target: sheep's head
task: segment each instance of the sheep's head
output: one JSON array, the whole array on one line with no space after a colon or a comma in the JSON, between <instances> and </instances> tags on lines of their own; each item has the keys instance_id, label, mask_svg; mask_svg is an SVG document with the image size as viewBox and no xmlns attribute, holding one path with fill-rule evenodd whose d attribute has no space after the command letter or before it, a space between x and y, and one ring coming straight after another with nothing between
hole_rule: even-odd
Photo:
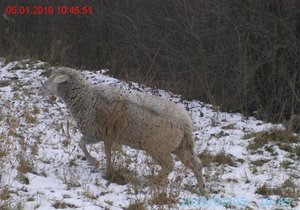
<instances>
[{"instance_id":1,"label":"sheep's head","mask_svg":"<svg viewBox=\"0 0 300 210\"><path fill-rule=\"evenodd\" d=\"M52 74L48 79L41 87L39 91L40 96L41 95L53 95L60 98L64 100L64 101L71 97L71 98L78 93L78 89L82 90L81 92L85 92L81 88L88 87L89 87L89 83L88 82L80 73L80 72L74 69L66 67L60 67L58 68L52 69Z\"/></svg>"},{"instance_id":2,"label":"sheep's head","mask_svg":"<svg viewBox=\"0 0 300 210\"><path fill-rule=\"evenodd\" d=\"M45 81L44 85L43 83L39 91L39 94L42 95L51 95L60 96L59 91L62 87L64 85L70 81L71 77L71 75L67 73L72 70L68 68L61 68L63 67L59 68L54 70L52 70L52 74L47 81Z\"/></svg>"},{"instance_id":3,"label":"sheep's head","mask_svg":"<svg viewBox=\"0 0 300 210\"><path fill-rule=\"evenodd\" d=\"M54 71L50 77L42 86L39 92L42 95L53 95L57 96L59 95L58 92L59 86L63 83L65 83L70 79L68 75L64 74L59 74L58 72Z\"/></svg>"}]
</instances>

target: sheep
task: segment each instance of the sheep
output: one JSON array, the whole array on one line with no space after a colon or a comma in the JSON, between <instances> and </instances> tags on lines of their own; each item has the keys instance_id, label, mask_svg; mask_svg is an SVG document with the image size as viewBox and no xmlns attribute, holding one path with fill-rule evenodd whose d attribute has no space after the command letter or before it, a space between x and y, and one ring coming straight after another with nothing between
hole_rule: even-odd
<instances>
[{"instance_id":1,"label":"sheep","mask_svg":"<svg viewBox=\"0 0 300 210\"><path fill-rule=\"evenodd\" d=\"M201 162L194 153L192 132L193 128L191 118L184 108L166 99L146 93L140 92L133 90L125 90L109 85L102 84L98 85L92 85L76 70L66 67L60 67L53 70L50 77L42 86L40 90L40 94L45 95L53 95L63 100L75 121L82 135L79 145L83 152L88 162L97 168L99 164L95 158L91 156L86 147L87 144L92 144L103 141L106 159L106 173L112 169L111 156L111 150L113 145L117 143L129 146L131 148L143 150L148 154L161 166L161 170L158 176L165 179L174 167L174 163L171 158L171 154L175 154L184 165L192 170L197 180L199 191L202 195L206 194L205 186L203 178Z\"/></svg>"}]
</instances>

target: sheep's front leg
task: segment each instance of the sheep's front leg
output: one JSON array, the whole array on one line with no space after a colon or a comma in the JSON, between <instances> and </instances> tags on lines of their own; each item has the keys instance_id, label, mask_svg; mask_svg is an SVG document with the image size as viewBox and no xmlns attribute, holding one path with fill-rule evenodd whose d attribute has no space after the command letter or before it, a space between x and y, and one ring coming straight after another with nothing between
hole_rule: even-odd
<instances>
[{"instance_id":1,"label":"sheep's front leg","mask_svg":"<svg viewBox=\"0 0 300 210\"><path fill-rule=\"evenodd\" d=\"M104 141L104 146L106 158L106 173L109 174L112 172L112 168L111 155L112 145L111 141L107 140Z\"/></svg>"},{"instance_id":2,"label":"sheep's front leg","mask_svg":"<svg viewBox=\"0 0 300 210\"><path fill-rule=\"evenodd\" d=\"M88 162L96 168L100 167L99 166L99 162L92 156L91 156L86 147L87 144L91 144L96 142L91 142L87 137L83 136L80 141L79 144L79 145L83 152Z\"/></svg>"}]
</instances>

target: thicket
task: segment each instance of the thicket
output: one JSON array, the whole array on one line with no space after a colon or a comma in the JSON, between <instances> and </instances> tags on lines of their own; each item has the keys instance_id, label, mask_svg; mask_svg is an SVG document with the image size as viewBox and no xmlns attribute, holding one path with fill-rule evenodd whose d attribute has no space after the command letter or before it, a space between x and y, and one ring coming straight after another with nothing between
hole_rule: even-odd
<instances>
[{"instance_id":1,"label":"thicket","mask_svg":"<svg viewBox=\"0 0 300 210\"><path fill-rule=\"evenodd\" d=\"M111 73L124 79L133 80L157 87L169 89L188 98L198 99L220 106L222 110L233 111L239 111L245 114L251 114L256 110L259 117L269 120L282 120L300 113L300 60L300 0L294 0L229 0L225 1L217 0L127 0L79 0L73 1L69 0L45 1L36 0L26 1L7 0L1 3L0 32L0 55L11 57L30 57L45 60L54 64L90 69L109 68ZM94 15L5 15L4 9L6 5L92 5Z\"/></svg>"}]
</instances>

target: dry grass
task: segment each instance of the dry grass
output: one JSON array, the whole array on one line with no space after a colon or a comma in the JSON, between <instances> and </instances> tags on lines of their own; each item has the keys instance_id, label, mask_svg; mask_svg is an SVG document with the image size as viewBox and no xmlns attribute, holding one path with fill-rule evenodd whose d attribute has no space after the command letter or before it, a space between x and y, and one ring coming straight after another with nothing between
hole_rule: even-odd
<instances>
[{"instance_id":1,"label":"dry grass","mask_svg":"<svg viewBox=\"0 0 300 210\"><path fill-rule=\"evenodd\" d=\"M33 117L30 113L25 113L25 119L26 123L35 124L37 123L37 119L34 115Z\"/></svg>"},{"instance_id":2,"label":"dry grass","mask_svg":"<svg viewBox=\"0 0 300 210\"><path fill-rule=\"evenodd\" d=\"M35 106L33 108L32 114L36 115L39 114L41 113L39 112L41 112L39 107Z\"/></svg>"},{"instance_id":3,"label":"dry grass","mask_svg":"<svg viewBox=\"0 0 300 210\"><path fill-rule=\"evenodd\" d=\"M265 147L265 151L269 152L270 153L271 153L274 157L275 153L273 146L270 146L266 145Z\"/></svg>"},{"instance_id":4,"label":"dry grass","mask_svg":"<svg viewBox=\"0 0 300 210\"><path fill-rule=\"evenodd\" d=\"M131 171L127 168L125 167L121 167L123 168L114 168L108 172L107 172L105 177L109 182L114 183L121 185L125 185L130 183L134 183L135 184L138 182L137 179L136 175Z\"/></svg>"},{"instance_id":5,"label":"dry grass","mask_svg":"<svg viewBox=\"0 0 300 210\"><path fill-rule=\"evenodd\" d=\"M285 130L276 129L272 129L269 131L263 131L251 134L254 138L248 146L247 149L252 150L256 150L272 142L277 144L292 143L296 143L300 142L300 140L298 136L296 136Z\"/></svg>"},{"instance_id":6,"label":"dry grass","mask_svg":"<svg viewBox=\"0 0 300 210\"><path fill-rule=\"evenodd\" d=\"M235 129L235 124L230 124L220 127L223 129L227 129L227 130L231 129Z\"/></svg>"},{"instance_id":7,"label":"dry grass","mask_svg":"<svg viewBox=\"0 0 300 210\"><path fill-rule=\"evenodd\" d=\"M251 161L252 166L253 165L258 166L262 166L266 163L270 161L270 159L257 159L259 160Z\"/></svg>"},{"instance_id":8,"label":"dry grass","mask_svg":"<svg viewBox=\"0 0 300 210\"><path fill-rule=\"evenodd\" d=\"M56 201L51 205L56 209L61 209L74 208L78 208L78 207L72 204L67 203L63 201Z\"/></svg>"},{"instance_id":9,"label":"dry grass","mask_svg":"<svg viewBox=\"0 0 300 210\"><path fill-rule=\"evenodd\" d=\"M21 173L18 173L18 176L16 177L19 182L25 184L25 185L29 185L30 182L27 176Z\"/></svg>"},{"instance_id":10,"label":"dry grass","mask_svg":"<svg viewBox=\"0 0 300 210\"><path fill-rule=\"evenodd\" d=\"M96 195L88 189L86 190L82 193L84 197L85 197L91 200L95 200L100 196Z\"/></svg>"},{"instance_id":11,"label":"dry grass","mask_svg":"<svg viewBox=\"0 0 300 210\"><path fill-rule=\"evenodd\" d=\"M8 154L8 153L5 148L0 148L0 159L1 159L7 156ZM1 142L1 137L0 140Z\"/></svg>"},{"instance_id":12,"label":"dry grass","mask_svg":"<svg viewBox=\"0 0 300 210\"><path fill-rule=\"evenodd\" d=\"M32 160L31 160L27 158L26 158L22 155L19 159L19 164L17 168L18 171L23 174L30 172L34 172L33 167Z\"/></svg>"},{"instance_id":13,"label":"dry grass","mask_svg":"<svg viewBox=\"0 0 300 210\"><path fill-rule=\"evenodd\" d=\"M4 209L9 209L9 208L13 203L11 196L11 193L8 186L7 186L0 188L0 209L6 210Z\"/></svg>"},{"instance_id":14,"label":"dry grass","mask_svg":"<svg viewBox=\"0 0 300 210\"><path fill-rule=\"evenodd\" d=\"M150 204L148 205L154 206L152 205L157 205L161 206L166 205L171 207L173 205L177 203L176 199L171 195L166 194L168 193L162 192L161 193L153 194L151 198L150 198L148 203Z\"/></svg>"},{"instance_id":15,"label":"dry grass","mask_svg":"<svg viewBox=\"0 0 300 210\"><path fill-rule=\"evenodd\" d=\"M299 144L300 142L300 137L289 132L289 131L277 129L272 129L268 131L263 131L255 133L248 134L248 135L243 137L246 139L254 137L254 138L250 143L247 148L248 149L254 152L260 152L259 148L264 148L264 150L270 152L272 156L275 156L279 154L273 149L274 145L277 145L280 149L285 151L289 153L294 160L295 158L293 157L300 157L300 146L294 146ZM287 164L282 163L283 168L287 168Z\"/></svg>"},{"instance_id":16,"label":"dry grass","mask_svg":"<svg viewBox=\"0 0 300 210\"><path fill-rule=\"evenodd\" d=\"M9 172L3 170L5 167L6 162L9 157L10 152L11 154L10 144L8 141L9 136L2 133L0 133L0 180L2 179L2 175L3 175ZM14 203L13 199L12 198L10 187L9 185L5 185L2 183L1 182L0 195L0 209L9 209Z\"/></svg>"},{"instance_id":17,"label":"dry grass","mask_svg":"<svg viewBox=\"0 0 300 210\"><path fill-rule=\"evenodd\" d=\"M12 81L10 80L0 80L0 87L5 87L10 85Z\"/></svg>"},{"instance_id":18,"label":"dry grass","mask_svg":"<svg viewBox=\"0 0 300 210\"><path fill-rule=\"evenodd\" d=\"M206 149L204 152L203 152L199 155L199 159L200 159L203 166L204 167L209 167L213 166L210 164L214 163L218 165L226 165L224 164L231 166L236 166L237 164L237 160L234 159L234 157L228 154L227 154L223 151L221 151L215 155L210 154Z\"/></svg>"},{"instance_id":19,"label":"dry grass","mask_svg":"<svg viewBox=\"0 0 300 210\"><path fill-rule=\"evenodd\" d=\"M300 195L300 191L298 187L291 179L287 179L282 185L275 187L270 187L266 184L264 184L261 186L257 188L255 193L263 195L263 196L278 195L286 198L287 197L294 199L294 200L298 200Z\"/></svg>"},{"instance_id":20,"label":"dry grass","mask_svg":"<svg viewBox=\"0 0 300 210\"><path fill-rule=\"evenodd\" d=\"M135 202L137 203L133 203L129 204L129 206L124 208L124 210L146 210L146 208L145 208L143 203L141 202Z\"/></svg>"},{"instance_id":21,"label":"dry grass","mask_svg":"<svg viewBox=\"0 0 300 210\"><path fill-rule=\"evenodd\" d=\"M66 186L67 186L67 190L68 189L74 188L81 187L81 184L76 177L74 177L72 173L69 171L71 173L67 174L67 171L63 176L62 178L61 176L61 178Z\"/></svg>"},{"instance_id":22,"label":"dry grass","mask_svg":"<svg viewBox=\"0 0 300 210\"><path fill-rule=\"evenodd\" d=\"M39 146L40 146L38 142L35 142L34 144L30 146L30 148L32 156L37 156L39 153Z\"/></svg>"},{"instance_id":23,"label":"dry grass","mask_svg":"<svg viewBox=\"0 0 300 210\"><path fill-rule=\"evenodd\" d=\"M294 163L288 160L285 160L281 162L280 166L285 169L288 169L290 166L291 165Z\"/></svg>"},{"instance_id":24,"label":"dry grass","mask_svg":"<svg viewBox=\"0 0 300 210\"><path fill-rule=\"evenodd\" d=\"M236 161L232 158L234 157L230 155L225 153L226 152L222 151L218 153L217 154L214 158L214 161L219 164L222 165L226 164L230 166L236 166Z\"/></svg>"},{"instance_id":25,"label":"dry grass","mask_svg":"<svg viewBox=\"0 0 300 210\"><path fill-rule=\"evenodd\" d=\"M0 168L6 168L7 164L14 164L15 168L14 166L9 169L13 171L16 170L16 176L9 177L20 184L24 186L21 190L26 190L26 185L30 185L30 181L26 174L30 172L30 173L37 174L36 169L34 165L35 156L38 155L39 147L38 136L37 139L34 143L30 143L26 139L22 134L24 126L19 122L22 122L22 117L26 123L25 114L18 118L9 114L3 119L6 127L8 125L8 132L4 134L0 134ZM0 203L0 209L23 209L23 204L20 200L22 199L16 190L7 185L2 187L0 192L1 196ZM10 173L6 171L1 171L1 174ZM24 113L27 113L26 109Z\"/></svg>"}]
</instances>

